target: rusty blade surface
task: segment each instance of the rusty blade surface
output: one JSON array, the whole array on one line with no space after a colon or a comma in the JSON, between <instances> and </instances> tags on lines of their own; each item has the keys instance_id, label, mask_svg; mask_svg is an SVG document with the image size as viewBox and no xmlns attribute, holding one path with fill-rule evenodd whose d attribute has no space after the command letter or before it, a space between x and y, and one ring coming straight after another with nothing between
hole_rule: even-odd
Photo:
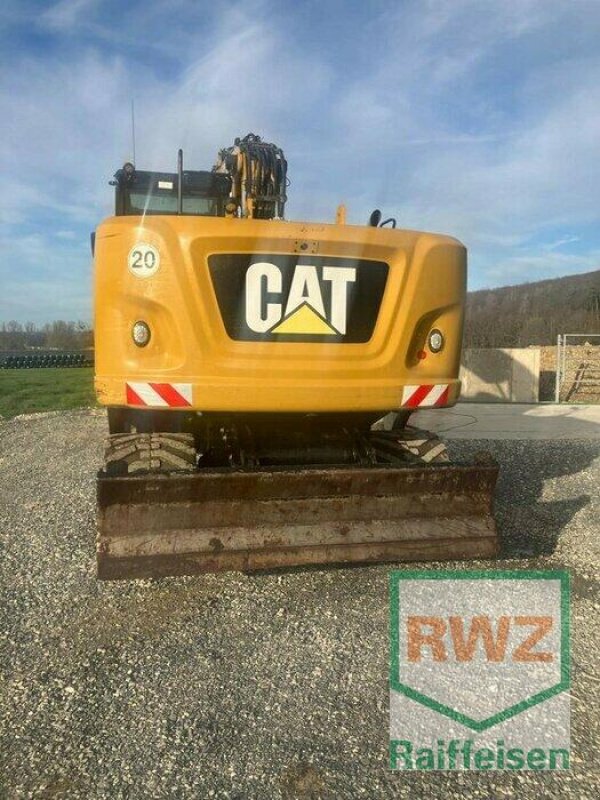
<instances>
[{"instance_id":1,"label":"rusty blade surface","mask_svg":"<svg viewBox=\"0 0 600 800\"><path fill-rule=\"evenodd\" d=\"M183 475L152 475L115 478L99 474L97 486L98 508L98 573L100 578L153 577L233 569L262 569L293 565L337 562L485 557L496 554L497 540L491 505L499 467L492 463L470 465L458 464L410 467L345 467L235 471L213 470Z\"/></svg>"}]
</instances>

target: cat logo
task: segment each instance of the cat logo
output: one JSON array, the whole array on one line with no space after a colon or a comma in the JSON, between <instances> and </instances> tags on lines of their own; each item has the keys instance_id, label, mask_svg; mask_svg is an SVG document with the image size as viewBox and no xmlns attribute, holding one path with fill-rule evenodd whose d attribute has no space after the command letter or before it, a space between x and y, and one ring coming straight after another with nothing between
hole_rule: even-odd
<instances>
[{"instance_id":1,"label":"cat logo","mask_svg":"<svg viewBox=\"0 0 600 800\"><path fill-rule=\"evenodd\" d=\"M270 332L274 334L338 336L346 334L348 285L356 282L356 269L352 267L322 267L322 280L330 284L330 303L326 313L317 268L313 265L296 265L286 302L265 302L266 294L281 297L283 285L282 272L274 263L259 262L251 265L246 274L245 309L247 326L256 333Z\"/></svg>"},{"instance_id":2,"label":"cat logo","mask_svg":"<svg viewBox=\"0 0 600 800\"><path fill-rule=\"evenodd\" d=\"M369 341L374 330L387 279L388 264L365 259L265 253L209 254L208 263L218 305L227 334L236 341L251 341L327 343L357 343Z\"/></svg>"}]
</instances>

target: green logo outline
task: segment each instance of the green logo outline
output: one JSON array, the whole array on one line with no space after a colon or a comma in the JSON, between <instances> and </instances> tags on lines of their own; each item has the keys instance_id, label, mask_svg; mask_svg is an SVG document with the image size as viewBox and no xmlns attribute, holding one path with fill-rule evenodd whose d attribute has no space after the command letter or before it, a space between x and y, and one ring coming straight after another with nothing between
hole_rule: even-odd
<instances>
[{"instance_id":1,"label":"green logo outline","mask_svg":"<svg viewBox=\"0 0 600 800\"><path fill-rule=\"evenodd\" d=\"M390 595L390 688L427 707L477 732L486 730L570 688L570 576L567 570L439 570L410 570L406 571L394 570L389 575ZM558 683L519 702L483 720L477 720L418 691L400 681L399 632L399 620L400 580L477 580L481 579L492 580L508 579L531 580L559 580L561 596L561 678Z\"/></svg>"}]
</instances>

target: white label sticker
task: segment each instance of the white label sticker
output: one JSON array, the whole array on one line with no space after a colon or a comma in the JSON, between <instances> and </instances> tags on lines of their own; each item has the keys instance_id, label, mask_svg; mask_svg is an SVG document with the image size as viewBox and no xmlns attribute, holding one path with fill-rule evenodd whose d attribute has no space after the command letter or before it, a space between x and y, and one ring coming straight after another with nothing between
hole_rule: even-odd
<instances>
[{"instance_id":1,"label":"white label sticker","mask_svg":"<svg viewBox=\"0 0 600 800\"><path fill-rule=\"evenodd\" d=\"M161 189L167 189L172 190L173 188L173 182L169 181L160 181L159 179L158 184L158 188Z\"/></svg>"},{"instance_id":2,"label":"white label sticker","mask_svg":"<svg viewBox=\"0 0 600 800\"><path fill-rule=\"evenodd\" d=\"M129 252L128 259L128 265L129 271L137 277L142 278L147 278L153 276L158 270L160 263L160 256L158 250L152 245L144 243L139 243Z\"/></svg>"}]
</instances>

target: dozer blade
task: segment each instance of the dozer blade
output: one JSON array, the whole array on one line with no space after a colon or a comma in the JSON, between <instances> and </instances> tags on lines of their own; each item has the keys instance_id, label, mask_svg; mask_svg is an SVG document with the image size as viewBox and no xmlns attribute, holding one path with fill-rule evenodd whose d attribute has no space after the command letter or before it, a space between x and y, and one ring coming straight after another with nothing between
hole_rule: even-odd
<instances>
[{"instance_id":1,"label":"dozer blade","mask_svg":"<svg viewBox=\"0 0 600 800\"><path fill-rule=\"evenodd\" d=\"M97 485L99 531L97 545L98 575L101 579L145 578L230 570L253 570L312 564L417 560L441 560L493 557L497 552L497 538L491 502L499 468L491 461L479 464L393 467L341 467L236 471L210 470L187 474L109 477L100 472Z\"/></svg>"}]
</instances>

